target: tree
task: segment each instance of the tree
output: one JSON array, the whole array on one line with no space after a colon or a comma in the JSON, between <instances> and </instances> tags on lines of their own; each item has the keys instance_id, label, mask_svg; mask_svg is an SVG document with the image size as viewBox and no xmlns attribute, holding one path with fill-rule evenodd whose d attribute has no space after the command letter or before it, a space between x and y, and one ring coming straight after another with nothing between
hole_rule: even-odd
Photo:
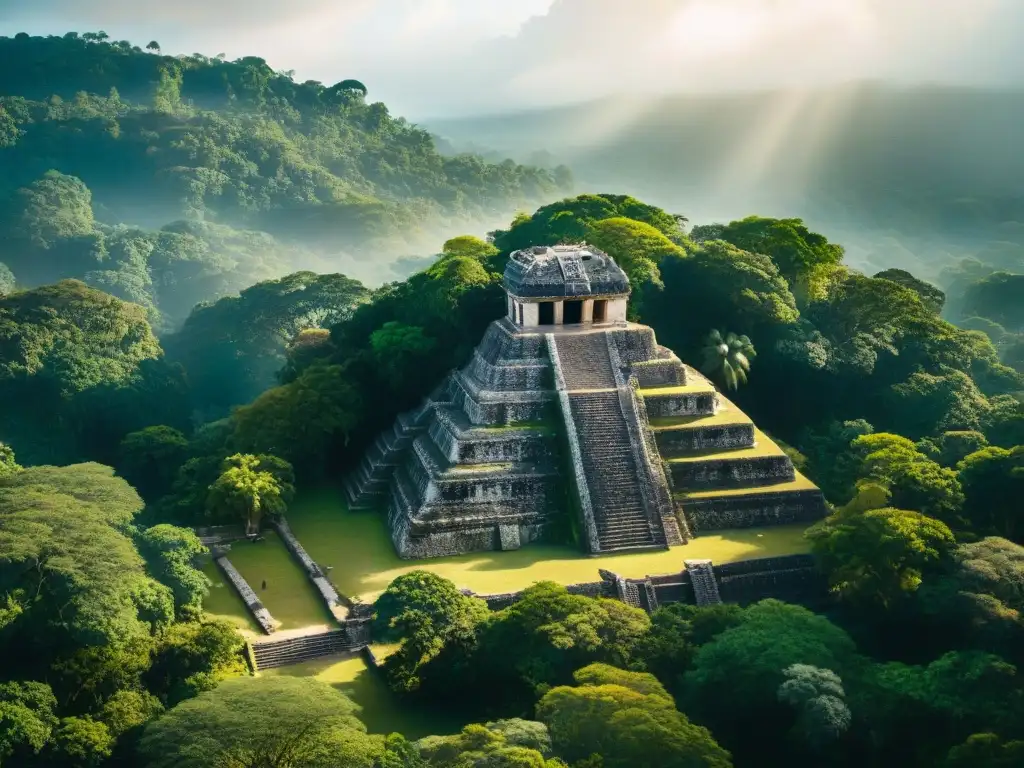
<instances>
[{"instance_id":1,"label":"tree","mask_svg":"<svg viewBox=\"0 0 1024 768\"><path fill-rule=\"evenodd\" d=\"M673 242L660 230L648 223L621 217L600 220L591 226L587 233L587 242L610 255L626 274L633 289L633 294L630 306L634 316L641 317L644 292L648 288L659 289L664 288L659 267L665 258L685 258L686 253L680 246Z\"/></svg>"},{"instance_id":2,"label":"tree","mask_svg":"<svg viewBox=\"0 0 1024 768\"><path fill-rule=\"evenodd\" d=\"M671 697L652 675L621 670L595 663L580 670L575 675L577 687L561 686L548 691L537 705L537 717L548 725L556 754L574 764L599 754L606 768L666 768L702 765L723 768L733 765L729 754L716 743L707 729L691 723L686 716L677 710Z\"/></svg>"},{"instance_id":3,"label":"tree","mask_svg":"<svg viewBox=\"0 0 1024 768\"><path fill-rule=\"evenodd\" d=\"M560 768L565 765L561 761L545 759L551 754L551 739L543 723L514 719L478 725L468 725L459 734L452 736L430 736L416 741L416 748L421 759L425 760L427 765L442 768L473 768L480 766L499 768Z\"/></svg>"},{"instance_id":4,"label":"tree","mask_svg":"<svg viewBox=\"0 0 1024 768\"><path fill-rule=\"evenodd\" d=\"M419 667L434 658L447 643L468 640L474 636L478 626L489 614L485 601L461 594L450 581L426 571L414 571L396 578L375 602L373 632L375 637L386 642L402 641L402 649L386 658L385 668L391 687L400 690L411 690L419 685L418 673Z\"/></svg>"},{"instance_id":5,"label":"tree","mask_svg":"<svg viewBox=\"0 0 1024 768\"><path fill-rule=\"evenodd\" d=\"M146 45L146 50L152 51L158 54L161 52L161 46L157 41L153 40Z\"/></svg>"},{"instance_id":6,"label":"tree","mask_svg":"<svg viewBox=\"0 0 1024 768\"><path fill-rule=\"evenodd\" d=\"M784 670L785 681L778 689L779 700L796 708L798 713L794 730L798 739L817 751L842 737L851 725L852 717L846 702L841 679L833 671L802 664L794 664Z\"/></svg>"},{"instance_id":7,"label":"tree","mask_svg":"<svg viewBox=\"0 0 1024 768\"><path fill-rule=\"evenodd\" d=\"M786 680L784 670L794 664L806 664L843 675L857 664L854 643L846 633L828 620L801 607L770 599L759 602L745 609L739 623L721 632L700 648L683 683L685 711L708 726L722 744L737 756L737 763L746 758L768 764L778 763L778 755L792 754L784 736L793 722L791 710L778 701L778 689Z\"/></svg>"},{"instance_id":8,"label":"tree","mask_svg":"<svg viewBox=\"0 0 1024 768\"><path fill-rule=\"evenodd\" d=\"M445 241L442 247L442 256L457 256L473 258L483 261L498 255L499 251L494 245L471 235L462 235Z\"/></svg>"},{"instance_id":9,"label":"tree","mask_svg":"<svg viewBox=\"0 0 1024 768\"><path fill-rule=\"evenodd\" d=\"M265 467L266 461L256 456L248 454L235 454L224 461L221 475L210 488L207 500L207 509L212 516L219 517L230 515L244 519L246 523L246 535L258 534L262 518L266 515L273 516L283 514L294 491L291 485L282 481L281 477Z\"/></svg>"},{"instance_id":10,"label":"tree","mask_svg":"<svg viewBox=\"0 0 1024 768\"><path fill-rule=\"evenodd\" d=\"M940 314L945 303L946 295L942 290L928 282L918 279L905 270L892 268L876 273L872 278L889 280L912 290L917 293L924 305L936 315Z\"/></svg>"},{"instance_id":11,"label":"tree","mask_svg":"<svg viewBox=\"0 0 1024 768\"><path fill-rule=\"evenodd\" d=\"M49 741L59 721L53 713L57 706L57 701L50 687L44 683L13 681L0 683L0 759L6 763L11 757L17 756L26 759L31 755L38 755Z\"/></svg>"},{"instance_id":12,"label":"tree","mask_svg":"<svg viewBox=\"0 0 1024 768\"><path fill-rule=\"evenodd\" d=\"M643 611L616 600L594 599L568 593L565 587L551 582L539 582L526 589L515 603L494 615L480 626L474 643L449 643L433 662L422 669L423 690L438 697L451 688L455 675L476 683L459 691L467 700L489 712L525 711L535 702L538 691L571 681L573 672L586 664L600 662L625 666L632 662L635 645L650 627L650 620Z\"/></svg>"},{"instance_id":13,"label":"tree","mask_svg":"<svg viewBox=\"0 0 1024 768\"><path fill-rule=\"evenodd\" d=\"M584 194L542 206L532 216L523 214L516 217L508 230L497 230L491 233L494 245L503 253L507 254L515 250L541 244L580 243L586 239L593 225L603 220L622 218L644 223L652 226L674 242L682 242L684 237L679 224L671 215L659 208L645 204L631 196L602 194Z\"/></svg>"},{"instance_id":14,"label":"tree","mask_svg":"<svg viewBox=\"0 0 1024 768\"><path fill-rule=\"evenodd\" d=\"M750 365L750 358L756 356L756 352L748 336L737 336L730 332L723 336L718 330L712 330L705 342L702 372L723 379L728 389L737 389L740 383L746 383Z\"/></svg>"},{"instance_id":15,"label":"tree","mask_svg":"<svg viewBox=\"0 0 1024 768\"><path fill-rule=\"evenodd\" d=\"M383 751L380 737L369 736L355 714L356 708L348 698L328 684L311 679L283 677L235 678L178 705L146 727L138 746L138 756L149 768L216 768L242 766L302 766L306 768L329 768L340 764L354 768L373 768L375 760ZM286 758L277 763L266 760L273 754Z\"/></svg>"},{"instance_id":16,"label":"tree","mask_svg":"<svg viewBox=\"0 0 1024 768\"><path fill-rule=\"evenodd\" d=\"M208 578L192 564L199 555L207 553L207 549L192 530L167 524L160 524L143 530L138 537L140 550L149 564L151 573L162 583L171 589L174 595L176 611L179 618L194 619L201 615L203 598L208 594L210 583Z\"/></svg>"},{"instance_id":17,"label":"tree","mask_svg":"<svg viewBox=\"0 0 1024 768\"><path fill-rule=\"evenodd\" d=\"M845 254L843 247L830 242L822 235L809 231L801 219L774 219L755 216L750 216L744 219L731 222L722 229L720 238L746 251L764 254L772 258L785 278L792 283L811 274L816 267L838 265Z\"/></svg>"},{"instance_id":18,"label":"tree","mask_svg":"<svg viewBox=\"0 0 1024 768\"><path fill-rule=\"evenodd\" d=\"M316 477L324 463L323 459L335 445L347 445L349 436L355 429L363 413L364 401L345 367L338 365L315 364L290 383L267 391L251 404L237 409L234 415L236 444L243 450L279 454L308 476Z\"/></svg>"},{"instance_id":19,"label":"tree","mask_svg":"<svg viewBox=\"0 0 1024 768\"><path fill-rule=\"evenodd\" d=\"M10 293L15 289L16 282L14 274L11 271L3 262L0 262L0 297ZM0 140L0 147L3 146L1 138Z\"/></svg>"},{"instance_id":20,"label":"tree","mask_svg":"<svg viewBox=\"0 0 1024 768\"><path fill-rule=\"evenodd\" d=\"M1008 330L1016 332L1024 331L1024 289L1024 275L1005 272L995 272L969 285L964 292L962 313L966 316L979 316L992 320Z\"/></svg>"},{"instance_id":21,"label":"tree","mask_svg":"<svg viewBox=\"0 0 1024 768\"><path fill-rule=\"evenodd\" d=\"M844 599L889 607L899 598L919 588L924 573L949 561L956 541L949 528L942 522L913 511L886 508L862 512L834 514L809 529L806 535L812 542L813 550L828 578L832 589Z\"/></svg>"},{"instance_id":22,"label":"tree","mask_svg":"<svg viewBox=\"0 0 1024 768\"><path fill-rule=\"evenodd\" d=\"M861 436L851 441L851 453L860 459L856 472L860 478L880 483L890 491L893 504L900 508L915 510L929 516L952 522L957 521L963 502L962 488L955 471L939 465L920 452L915 444L906 438L889 433L876 433Z\"/></svg>"},{"instance_id":23,"label":"tree","mask_svg":"<svg viewBox=\"0 0 1024 768\"><path fill-rule=\"evenodd\" d=\"M943 768L1013 768L1024 762L1024 740L1003 741L994 733L978 733L972 735L963 743L951 749L943 764Z\"/></svg>"},{"instance_id":24,"label":"tree","mask_svg":"<svg viewBox=\"0 0 1024 768\"><path fill-rule=\"evenodd\" d=\"M187 456L188 441L180 431L164 425L146 428L126 435L119 447L118 471L145 498L152 501L164 495L169 491L174 475Z\"/></svg>"},{"instance_id":25,"label":"tree","mask_svg":"<svg viewBox=\"0 0 1024 768\"><path fill-rule=\"evenodd\" d=\"M967 456L957 466L959 479L963 486L965 495L964 515L979 532L995 534L1019 542L1024 541L1024 512L1020 503L1024 489L1024 444L1009 450L993 446L989 446Z\"/></svg>"},{"instance_id":26,"label":"tree","mask_svg":"<svg viewBox=\"0 0 1024 768\"><path fill-rule=\"evenodd\" d=\"M147 688L170 706L215 688L219 683L249 673L243 656L245 641L230 622L222 620L204 620L185 623L176 623L161 635L159 644L153 651L151 664L144 675Z\"/></svg>"},{"instance_id":27,"label":"tree","mask_svg":"<svg viewBox=\"0 0 1024 768\"><path fill-rule=\"evenodd\" d=\"M194 309L179 332L167 340L168 355L183 365L188 371L194 399L201 405L217 412L254 399L276 383L276 375L285 363L288 345L306 329L327 328L348 318L356 307L367 300L369 293L362 284L341 274L318 275L311 272L297 272L278 279L263 281L242 290L238 296L229 296Z\"/></svg>"},{"instance_id":28,"label":"tree","mask_svg":"<svg viewBox=\"0 0 1024 768\"><path fill-rule=\"evenodd\" d=\"M0 442L0 477L12 474L22 468L17 464L14 452L8 445Z\"/></svg>"}]
</instances>

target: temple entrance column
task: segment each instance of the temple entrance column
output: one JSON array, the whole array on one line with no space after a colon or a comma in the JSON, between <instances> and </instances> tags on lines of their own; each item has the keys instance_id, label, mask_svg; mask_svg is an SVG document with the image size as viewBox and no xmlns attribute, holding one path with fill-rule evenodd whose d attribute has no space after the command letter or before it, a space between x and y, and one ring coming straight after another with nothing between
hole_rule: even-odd
<instances>
[{"instance_id":1,"label":"temple entrance column","mask_svg":"<svg viewBox=\"0 0 1024 768\"><path fill-rule=\"evenodd\" d=\"M585 299L583 303L581 322L588 323L593 321L593 313L594 299Z\"/></svg>"},{"instance_id":2,"label":"temple entrance column","mask_svg":"<svg viewBox=\"0 0 1024 768\"><path fill-rule=\"evenodd\" d=\"M564 301L557 301L553 302L554 306L554 325L562 325L564 321Z\"/></svg>"}]
</instances>

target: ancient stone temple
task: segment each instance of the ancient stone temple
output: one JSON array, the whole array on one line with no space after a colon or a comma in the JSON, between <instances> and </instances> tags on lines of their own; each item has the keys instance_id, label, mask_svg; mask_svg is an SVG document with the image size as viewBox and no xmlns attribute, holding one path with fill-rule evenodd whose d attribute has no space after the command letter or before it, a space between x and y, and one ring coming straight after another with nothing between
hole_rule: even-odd
<instances>
[{"instance_id":1,"label":"ancient stone temple","mask_svg":"<svg viewBox=\"0 0 1024 768\"><path fill-rule=\"evenodd\" d=\"M789 457L699 373L657 343L653 329L625 320L630 287L625 274L608 255L584 245L533 248L512 253L504 275L508 314L491 324L463 369L453 372L417 410L400 415L391 430L380 436L346 484L349 508L386 510L394 544L404 558L423 558L476 551L514 549L533 541L574 539L590 554L668 547L707 531L810 521L826 514L821 492L794 469Z\"/></svg>"}]
</instances>

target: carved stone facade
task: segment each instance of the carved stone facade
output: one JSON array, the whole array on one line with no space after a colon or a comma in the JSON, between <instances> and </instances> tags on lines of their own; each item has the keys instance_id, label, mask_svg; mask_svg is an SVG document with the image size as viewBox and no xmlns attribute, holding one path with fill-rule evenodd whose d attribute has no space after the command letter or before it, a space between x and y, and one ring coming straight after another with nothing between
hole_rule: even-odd
<instances>
[{"instance_id":1,"label":"carved stone facade","mask_svg":"<svg viewBox=\"0 0 1024 768\"><path fill-rule=\"evenodd\" d=\"M815 520L826 513L820 491L796 472L787 456L705 378L657 343L653 329L624 321L629 288L624 274L609 256L583 245L532 249L512 255L505 276L510 314L491 324L466 366L452 373L421 407L398 418L393 428L380 436L346 484L350 508L386 508L395 547L403 558L424 558L486 550L507 550L575 530L581 547L592 554L674 546L702 531ZM564 302L620 302L600 310L565 308ZM555 301L561 308L530 311L528 320L521 309ZM565 517L571 513L578 518L571 526Z\"/></svg>"}]
</instances>

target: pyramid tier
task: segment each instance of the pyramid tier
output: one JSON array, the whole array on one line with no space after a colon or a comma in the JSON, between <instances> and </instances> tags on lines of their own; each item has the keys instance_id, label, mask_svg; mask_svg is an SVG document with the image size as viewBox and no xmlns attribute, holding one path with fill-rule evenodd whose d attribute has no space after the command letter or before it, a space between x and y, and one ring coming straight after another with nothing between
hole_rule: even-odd
<instances>
[{"instance_id":1,"label":"pyramid tier","mask_svg":"<svg viewBox=\"0 0 1024 768\"><path fill-rule=\"evenodd\" d=\"M705 416L716 414L717 404L717 392L713 385L702 379L696 379L682 385L647 388L642 388L640 392L644 399L649 419L653 420L670 417Z\"/></svg>"},{"instance_id":2,"label":"pyramid tier","mask_svg":"<svg viewBox=\"0 0 1024 768\"><path fill-rule=\"evenodd\" d=\"M556 436L551 426L543 423L500 426L474 426L463 411L452 407L438 407L435 413L435 418L429 428L429 434L437 447L450 463L472 465L508 462L527 462L554 461Z\"/></svg>"},{"instance_id":3,"label":"pyramid tier","mask_svg":"<svg viewBox=\"0 0 1024 768\"><path fill-rule=\"evenodd\" d=\"M755 427L751 419L719 393L717 409L715 413L683 416L652 417L649 421L659 449L663 457L669 458L703 450L744 448L753 446L755 439Z\"/></svg>"},{"instance_id":4,"label":"pyramid tier","mask_svg":"<svg viewBox=\"0 0 1024 768\"><path fill-rule=\"evenodd\" d=\"M794 479L786 482L758 485L743 488L682 491L675 494L676 503L695 534L718 530L813 522L825 516L827 511L822 493L812 482L794 470Z\"/></svg>"},{"instance_id":5,"label":"pyramid tier","mask_svg":"<svg viewBox=\"0 0 1024 768\"><path fill-rule=\"evenodd\" d=\"M721 488L741 488L747 486L792 481L795 476L791 460L778 446L759 430L754 429L755 443L750 447L706 449L676 456L667 460L675 489Z\"/></svg>"}]
</instances>

